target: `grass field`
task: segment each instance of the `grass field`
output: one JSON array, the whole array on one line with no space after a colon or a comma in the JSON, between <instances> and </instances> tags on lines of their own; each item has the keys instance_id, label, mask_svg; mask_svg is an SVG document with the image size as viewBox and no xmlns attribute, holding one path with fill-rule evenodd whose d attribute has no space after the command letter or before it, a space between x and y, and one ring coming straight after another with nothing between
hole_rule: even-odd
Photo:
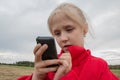
<instances>
[{"instance_id":1,"label":"grass field","mask_svg":"<svg viewBox=\"0 0 120 80\"><path fill-rule=\"evenodd\" d=\"M29 67L15 66L4 65L0 65L0 80L17 80L15 79L23 75L31 74L33 72L33 68ZM119 77L120 77L120 69L118 70L110 70Z\"/></svg>"},{"instance_id":2,"label":"grass field","mask_svg":"<svg viewBox=\"0 0 120 80\"><path fill-rule=\"evenodd\" d=\"M15 79L23 75L31 74L33 70L33 68L29 67L15 66L4 65L0 65L0 80L17 80Z\"/></svg>"}]
</instances>

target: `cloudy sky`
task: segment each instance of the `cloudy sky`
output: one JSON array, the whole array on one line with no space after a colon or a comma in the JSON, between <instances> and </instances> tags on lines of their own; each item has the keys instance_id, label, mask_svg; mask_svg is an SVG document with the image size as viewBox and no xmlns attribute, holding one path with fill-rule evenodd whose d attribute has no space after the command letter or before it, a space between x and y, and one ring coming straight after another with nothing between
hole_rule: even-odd
<instances>
[{"instance_id":1,"label":"cloudy sky","mask_svg":"<svg viewBox=\"0 0 120 80\"><path fill-rule=\"evenodd\" d=\"M90 34L87 35L85 39L85 47L91 49L95 56L100 56L100 57L104 55L105 54L101 55L103 53L112 51L113 52L112 56L108 53L107 57L110 56L113 58L113 57L117 56L117 60L118 58L120 60L120 13L120 0L0 0L0 47L0 55L6 56L9 55L9 57L15 57L17 58L33 60L33 49L36 44L35 38L38 36L51 36L48 29L47 23L47 19L53 9L58 5L63 2L71 2L81 8L84 12L87 18L89 25L90 29L90 33L92 33L92 35ZM58 51L60 50L58 47ZM106 57L105 55L104 59Z\"/></svg>"}]
</instances>

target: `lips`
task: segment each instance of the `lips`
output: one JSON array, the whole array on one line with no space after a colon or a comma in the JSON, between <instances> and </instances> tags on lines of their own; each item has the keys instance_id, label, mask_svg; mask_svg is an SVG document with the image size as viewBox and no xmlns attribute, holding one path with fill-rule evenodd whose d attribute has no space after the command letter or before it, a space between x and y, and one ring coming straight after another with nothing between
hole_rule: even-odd
<instances>
[{"instance_id":1,"label":"lips","mask_svg":"<svg viewBox=\"0 0 120 80\"><path fill-rule=\"evenodd\" d=\"M69 47L73 45L65 45L63 48L63 50L67 50L68 46Z\"/></svg>"},{"instance_id":2,"label":"lips","mask_svg":"<svg viewBox=\"0 0 120 80\"><path fill-rule=\"evenodd\" d=\"M68 47L73 45L66 45L63 47Z\"/></svg>"}]
</instances>

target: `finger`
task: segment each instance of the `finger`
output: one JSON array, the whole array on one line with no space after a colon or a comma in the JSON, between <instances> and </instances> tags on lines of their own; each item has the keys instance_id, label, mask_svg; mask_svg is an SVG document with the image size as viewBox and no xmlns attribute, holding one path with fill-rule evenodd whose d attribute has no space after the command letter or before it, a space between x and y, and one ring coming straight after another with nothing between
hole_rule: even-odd
<instances>
[{"instance_id":1,"label":"finger","mask_svg":"<svg viewBox=\"0 0 120 80\"><path fill-rule=\"evenodd\" d=\"M61 63L64 67L65 70L64 71L65 74L71 70L72 66L71 62L65 61L67 60L62 60Z\"/></svg>"},{"instance_id":2,"label":"finger","mask_svg":"<svg viewBox=\"0 0 120 80\"><path fill-rule=\"evenodd\" d=\"M66 74L71 68L71 64L65 60L61 60L61 62L60 63L62 68L60 69L64 69L63 70L58 72L58 73L62 73L62 71L63 71L63 74Z\"/></svg>"},{"instance_id":3,"label":"finger","mask_svg":"<svg viewBox=\"0 0 120 80\"><path fill-rule=\"evenodd\" d=\"M40 42L39 44L36 45L33 51L34 55L35 55L35 54L41 46Z\"/></svg>"},{"instance_id":4,"label":"finger","mask_svg":"<svg viewBox=\"0 0 120 80\"><path fill-rule=\"evenodd\" d=\"M48 47L47 44L44 44L44 45L40 47L37 51L35 55L35 62L40 62L38 61L42 60L42 55Z\"/></svg>"},{"instance_id":5,"label":"finger","mask_svg":"<svg viewBox=\"0 0 120 80\"><path fill-rule=\"evenodd\" d=\"M44 68L51 65L59 64L61 62L57 59L53 59L55 60L45 60L40 62L35 65L35 66L37 69L40 68Z\"/></svg>"},{"instance_id":6,"label":"finger","mask_svg":"<svg viewBox=\"0 0 120 80\"><path fill-rule=\"evenodd\" d=\"M69 51L68 49L63 51L66 53L70 52Z\"/></svg>"},{"instance_id":7,"label":"finger","mask_svg":"<svg viewBox=\"0 0 120 80\"><path fill-rule=\"evenodd\" d=\"M66 60L60 60L59 63L60 64L65 68L66 68L70 65L69 64Z\"/></svg>"},{"instance_id":8,"label":"finger","mask_svg":"<svg viewBox=\"0 0 120 80\"><path fill-rule=\"evenodd\" d=\"M66 73L67 66L65 66L69 64L64 60L61 60L60 62L61 64L56 73L54 77L54 80L59 80L60 78L61 77L65 75Z\"/></svg>"},{"instance_id":9,"label":"finger","mask_svg":"<svg viewBox=\"0 0 120 80\"><path fill-rule=\"evenodd\" d=\"M38 70L41 74L45 74L49 72L52 72L57 71L58 67L51 67L49 68L39 68Z\"/></svg>"},{"instance_id":10,"label":"finger","mask_svg":"<svg viewBox=\"0 0 120 80\"><path fill-rule=\"evenodd\" d=\"M59 68L56 73L54 77L54 80L59 80L63 75L64 77L63 70L65 69Z\"/></svg>"},{"instance_id":11,"label":"finger","mask_svg":"<svg viewBox=\"0 0 120 80\"><path fill-rule=\"evenodd\" d=\"M64 53L60 56L71 56L69 52L65 53Z\"/></svg>"},{"instance_id":12,"label":"finger","mask_svg":"<svg viewBox=\"0 0 120 80\"><path fill-rule=\"evenodd\" d=\"M66 54L62 54L59 59L71 59L71 55L68 53L64 53Z\"/></svg>"},{"instance_id":13,"label":"finger","mask_svg":"<svg viewBox=\"0 0 120 80\"><path fill-rule=\"evenodd\" d=\"M58 59L63 60L69 59L68 58L68 56L62 56Z\"/></svg>"}]
</instances>

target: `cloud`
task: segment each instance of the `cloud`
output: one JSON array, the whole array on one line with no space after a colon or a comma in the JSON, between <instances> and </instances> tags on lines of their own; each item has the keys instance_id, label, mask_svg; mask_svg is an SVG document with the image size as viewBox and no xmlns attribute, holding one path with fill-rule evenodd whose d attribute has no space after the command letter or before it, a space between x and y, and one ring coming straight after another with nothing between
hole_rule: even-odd
<instances>
[{"instance_id":1,"label":"cloud","mask_svg":"<svg viewBox=\"0 0 120 80\"><path fill-rule=\"evenodd\" d=\"M1 39L1 47L0 45L1 50L12 50L18 52L22 52L27 53L29 52L33 49L32 45L36 43L35 40L35 38L39 35L49 35L49 33L47 29L47 19L48 15L47 17L49 11L44 10L44 11L41 12L42 7L37 7L40 5L36 2L32 3L33 1L26 2L20 1L22 2L16 1L10 2L10 4L9 5L9 1L7 2L1 2L1 4L3 3L4 5L0 5L3 7L0 7L1 14L0 15L0 23L1 27L0 31L1 35L0 33ZM29 49L31 49L31 50L27 51ZM46 9L48 7L47 5ZM41 5L43 5L42 3ZM4 7L4 11L3 9ZM44 3L45 5L45 2ZM16 5L17 4L19 5ZM31 48L30 47L31 45Z\"/></svg>"},{"instance_id":2,"label":"cloud","mask_svg":"<svg viewBox=\"0 0 120 80\"><path fill-rule=\"evenodd\" d=\"M110 64L115 65L119 65L120 59L119 55L120 57L120 47L119 49L115 49L109 50L111 49L105 50L98 50L93 52L92 54L97 57L99 57L107 61L109 65Z\"/></svg>"},{"instance_id":3,"label":"cloud","mask_svg":"<svg viewBox=\"0 0 120 80\"><path fill-rule=\"evenodd\" d=\"M75 4L83 10L91 21L93 25L93 27L92 25L95 35L95 39L92 39L88 37L86 39L87 44L85 44L87 47L94 51L99 50L97 51L101 50L118 49L120 46L117 44L120 44L120 36L119 38L120 32L120 28L119 30L120 22L120 17L119 19L120 13L120 8L119 10L120 4L119 6L120 1L118 0L114 1L112 0L108 1L110 2L102 0L96 1L93 0L89 2L88 0L81 1L77 0L76 1L74 0L69 1L67 0L1 0L0 3L0 38L0 52L4 52L2 53L6 54L10 53L12 55L16 55L16 54L22 57L24 57L23 54L26 55L33 55L33 51L34 47L36 44L35 38L38 36L42 35L46 36L51 35L49 32L47 23L47 19L53 9L59 4L63 2L71 2Z\"/></svg>"},{"instance_id":4,"label":"cloud","mask_svg":"<svg viewBox=\"0 0 120 80\"><path fill-rule=\"evenodd\" d=\"M60 4L64 2L68 2L70 0L56 0L56 3L59 4Z\"/></svg>"},{"instance_id":5,"label":"cloud","mask_svg":"<svg viewBox=\"0 0 120 80\"><path fill-rule=\"evenodd\" d=\"M104 23L110 19L114 17L120 13L119 11L108 11L103 13L102 13L94 18L92 21L94 22L91 22L95 24L95 26L98 26Z\"/></svg>"},{"instance_id":6,"label":"cloud","mask_svg":"<svg viewBox=\"0 0 120 80\"><path fill-rule=\"evenodd\" d=\"M34 61L33 55L26 55L27 54L21 55L17 53L11 52L0 52L0 63L15 63L19 61ZM27 58L25 57L27 56Z\"/></svg>"}]
</instances>

